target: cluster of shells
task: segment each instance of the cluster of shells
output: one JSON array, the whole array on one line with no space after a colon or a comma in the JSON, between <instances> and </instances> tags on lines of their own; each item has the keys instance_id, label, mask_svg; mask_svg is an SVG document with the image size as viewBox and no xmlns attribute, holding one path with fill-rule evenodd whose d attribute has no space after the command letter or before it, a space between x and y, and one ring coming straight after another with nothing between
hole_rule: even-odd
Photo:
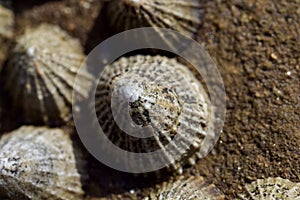
<instances>
[{"instance_id":1,"label":"cluster of shells","mask_svg":"<svg viewBox=\"0 0 300 200\"><path fill-rule=\"evenodd\" d=\"M92 76L87 70L78 74L78 70L85 58L80 42L58 26L43 23L36 26L25 27L24 33L14 38L14 13L9 0L0 0L0 64L4 79L4 88L7 92L11 101L12 111L18 113L21 120L22 127L2 135L0 141L0 198L19 199L82 199L86 196L83 186L87 181L86 159L81 146L77 145L71 138L71 134L62 126L72 121L72 92L78 94L84 101L89 92ZM162 56L138 55L129 57L124 57L113 63L104 73L97 86L95 107L98 119L109 139L116 145L126 150L134 152L148 152L156 149L171 141L175 134L181 134L187 139L175 145L179 152L188 142L192 141L192 145L181 159L172 165L167 170L181 172L181 167L188 162L195 164L196 157L201 157L199 150L207 133L207 117L210 113L207 96L200 82L188 68L175 59ZM107 2L103 9L112 29L118 31L147 26L158 28L172 28L188 36L194 36L200 24L201 5L198 0L112 0ZM110 97L113 91L118 91L122 95L128 88L139 91L139 97L130 103L130 112L132 120L138 125L147 126L151 120L155 134L155 139L149 141L136 139L124 135L121 130L117 127L110 109ZM225 199L221 191L201 177L182 178L163 184L160 189L152 193L147 199ZM290 184L280 179L275 179L288 197L295 197L299 192L299 184ZM80 85L73 85L76 77L80 80ZM166 156L173 156L178 152L166 152ZM249 193L254 200L253 192L250 188ZM182 84L182 79L191 85ZM7 49L11 50L8 58ZM10 48L12 42L14 46Z\"/></svg>"}]
</instances>

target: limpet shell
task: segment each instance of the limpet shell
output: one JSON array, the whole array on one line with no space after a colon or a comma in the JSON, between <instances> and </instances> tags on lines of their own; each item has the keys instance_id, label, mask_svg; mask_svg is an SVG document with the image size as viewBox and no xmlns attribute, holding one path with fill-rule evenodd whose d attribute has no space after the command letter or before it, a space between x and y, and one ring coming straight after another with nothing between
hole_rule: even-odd
<instances>
[{"instance_id":1,"label":"limpet shell","mask_svg":"<svg viewBox=\"0 0 300 200\"><path fill-rule=\"evenodd\" d=\"M281 177L277 177L275 178L259 179L245 186L246 189L246 193L244 194L239 195L240 199L244 199L259 200L300 200L300 183L296 183L289 181L291 180L280 178Z\"/></svg>"},{"instance_id":2,"label":"limpet shell","mask_svg":"<svg viewBox=\"0 0 300 200\"><path fill-rule=\"evenodd\" d=\"M113 27L119 31L123 31L135 28L144 27L149 27L168 28L173 29L187 36L192 37L196 32L198 27L201 23L200 16L202 13L201 5L199 0L110 0L105 11L111 27Z\"/></svg>"},{"instance_id":3,"label":"limpet shell","mask_svg":"<svg viewBox=\"0 0 300 200\"><path fill-rule=\"evenodd\" d=\"M7 68L6 87L13 99L13 104L19 108L23 112L25 123L33 123L55 125L68 120L71 116L72 92L74 90L84 98L87 94L89 81L89 77L88 73L82 73L77 76L81 80L79 84L74 85L75 78L78 70L84 58L83 52L78 40L72 38L57 26L45 24L43 24L35 28L27 28L24 34L17 39L17 43L12 52Z\"/></svg>"},{"instance_id":4,"label":"limpet shell","mask_svg":"<svg viewBox=\"0 0 300 200\"><path fill-rule=\"evenodd\" d=\"M84 162L81 160L75 160L74 152L79 152L79 150L74 148L68 134L59 129L51 129L44 127L37 127L25 126L2 136L0 142L0 191L4 191L9 198L14 199L46 199L59 200L80 199L83 194L81 179L84 178L78 173L85 170L83 168L79 169L76 167L82 167Z\"/></svg>"},{"instance_id":5,"label":"limpet shell","mask_svg":"<svg viewBox=\"0 0 300 200\"><path fill-rule=\"evenodd\" d=\"M188 68L174 59L161 56L152 56L137 55L128 58L124 57L106 67L98 81L95 97L95 108L98 121L104 132L113 144L126 151L138 153L145 153L154 151L159 149L163 150L162 159L175 160L168 168L181 172L181 166L188 161L193 164L195 163L194 159L198 156L200 159L203 148L203 141L207 134L208 124L210 113L209 100L205 91L200 82ZM147 130L152 133L152 137L148 138L136 137L126 131L132 132L136 131L135 127L130 127L133 124L138 127L147 127ZM124 108L123 100L126 106L128 105L131 121L121 113ZM124 132L120 129L119 124L115 123L118 118L122 124L130 125ZM172 148L168 149L163 147L171 143ZM176 159L179 153L182 156L177 161ZM173 140L176 135L181 139ZM116 98L116 101L111 98L114 94ZM118 112L114 115L112 108Z\"/></svg>"},{"instance_id":6,"label":"limpet shell","mask_svg":"<svg viewBox=\"0 0 300 200\"><path fill-rule=\"evenodd\" d=\"M164 183L162 187L158 190L160 191L153 192L147 197L143 200L200 200L221 200L225 199L225 197L223 193L214 185L207 182L203 177L199 176L193 176L186 179L182 178L178 180L172 182Z\"/></svg>"},{"instance_id":7,"label":"limpet shell","mask_svg":"<svg viewBox=\"0 0 300 200\"><path fill-rule=\"evenodd\" d=\"M11 39L12 39L14 31L14 14L11 8L11 5L12 1L8 0L0 0L0 71L1 71L3 63L6 58L8 47Z\"/></svg>"}]
</instances>

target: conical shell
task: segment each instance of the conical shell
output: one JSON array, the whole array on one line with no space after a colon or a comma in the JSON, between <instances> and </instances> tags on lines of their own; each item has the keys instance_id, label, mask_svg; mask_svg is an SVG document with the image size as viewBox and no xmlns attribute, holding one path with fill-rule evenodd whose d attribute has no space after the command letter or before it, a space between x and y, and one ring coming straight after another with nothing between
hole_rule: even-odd
<instances>
[{"instance_id":1,"label":"conical shell","mask_svg":"<svg viewBox=\"0 0 300 200\"><path fill-rule=\"evenodd\" d=\"M20 108L24 114L25 123L37 123L56 124L67 120L71 117L72 91L74 90L83 97L87 95L89 80L89 75L86 73L79 74L77 77L82 81L74 87L74 83L77 72L84 58L81 47L78 40L72 38L65 32L56 26L43 24L36 28L28 28L24 34L17 40L17 44L13 50L12 55L7 70L6 87L13 99L14 105Z\"/></svg>"},{"instance_id":2,"label":"conical shell","mask_svg":"<svg viewBox=\"0 0 300 200\"><path fill-rule=\"evenodd\" d=\"M182 164L193 158L196 154L200 154L203 140L207 134L208 123L208 119L210 111L207 95L201 84L187 67L181 64L174 59L160 56L148 56L139 55L126 58L125 56L111 65L106 67L98 83L95 98L95 108L99 123L107 136L114 144L124 150L137 153L146 153L161 149L163 152L160 159L177 160L168 167L173 170L179 170ZM148 127L148 131L152 133L152 137L148 138L142 138L132 135L137 129L134 127L130 127L130 123L141 127ZM123 115L124 109L128 104L129 102L129 110L130 116ZM126 128L121 127L116 122L117 118L121 124L129 126ZM167 149L163 147L171 143L172 148ZM182 139L173 140L174 137ZM112 112L112 107L116 113Z\"/></svg>"},{"instance_id":3,"label":"conical shell","mask_svg":"<svg viewBox=\"0 0 300 200\"><path fill-rule=\"evenodd\" d=\"M14 14L11 8L11 2L13 1L7 0L0 0L0 71L1 71L3 63L6 58L8 48L10 41L10 40L13 36L14 18Z\"/></svg>"},{"instance_id":4,"label":"conical shell","mask_svg":"<svg viewBox=\"0 0 300 200\"><path fill-rule=\"evenodd\" d=\"M44 199L61 200L80 199L83 194L80 171L76 166L81 166L80 160L75 160L74 151L78 151L78 149L74 149L69 136L59 129L50 129L43 127L21 127L21 128L3 136L0 141L0 190L5 191L7 196L13 199Z\"/></svg>"},{"instance_id":5,"label":"conical shell","mask_svg":"<svg viewBox=\"0 0 300 200\"><path fill-rule=\"evenodd\" d=\"M173 29L191 37L196 33L197 29L201 22L201 16L202 12L201 5L199 0L111 0L108 4L106 11L109 20L110 25L119 31L123 31L135 28L144 27L149 27L168 28Z\"/></svg>"},{"instance_id":6,"label":"conical shell","mask_svg":"<svg viewBox=\"0 0 300 200\"><path fill-rule=\"evenodd\" d=\"M300 200L300 183L296 183L289 181L289 180L278 177L275 178L259 179L255 181L250 184L246 185L246 191L248 191L244 194L239 195L241 199L245 199L260 200Z\"/></svg>"},{"instance_id":7,"label":"conical shell","mask_svg":"<svg viewBox=\"0 0 300 200\"><path fill-rule=\"evenodd\" d=\"M179 180L173 182L165 183L164 184L159 190L159 191L151 193L148 197L143 200L201 200L221 200L225 199L225 197L222 193L215 185L211 184L204 180L204 178L199 176L194 176L196 177L191 177L187 179L180 178Z\"/></svg>"}]
</instances>

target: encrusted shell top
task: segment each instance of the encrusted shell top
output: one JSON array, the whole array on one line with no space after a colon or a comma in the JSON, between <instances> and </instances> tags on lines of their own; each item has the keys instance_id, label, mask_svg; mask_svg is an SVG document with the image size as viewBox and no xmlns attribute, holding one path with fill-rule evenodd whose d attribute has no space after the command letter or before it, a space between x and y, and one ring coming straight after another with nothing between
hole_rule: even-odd
<instances>
[{"instance_id":1,"label":"encrusted shell top","mask_svg":"<svg viewBox=\"0 0 300 200\"><path fill-rule=\"evenodd\" d=\"M180 170L182 164L188 160L194 163L194 159L197 154L201 158L201 150L203 140L207 134L208 118L210 111L208 98L204 89L199 81L187 67L181 64L174 59L160 56L148 56L138 55L127 58L125 56L104 69L98 83L95 98L95 108L98 120L104 132L113 143L122 149L132 152L141 153L151 152L159 149L163 149L162 159L167 159L171 160L177 156L182 155L179 160L171 164L171 169ZM132 133L137 130L136 127L148 127L147 131L152 132L152 137L146 138L136 137L128 132ZM117 118L121 124L128 125L127 129L120 129L119 124L115 123ZM122 110L128 106L130 117L123 115ZM163 147L171 143L173 148L167 150ZM113 113L112 108L118 113ZM179 137L180 139L172 140Z\"/></svg>"},{"instance_id":2,"label":"encrusted shell top","mask_svg":"<svg viewBox=\"0 0 300 200\"><path fill-rule=\"evenodd\" d=\"M7 69L6 87L13 99L14 105L19 107L23 112L26 123L38 123L55 124L67 120L71 116L71 112L72 93L73 89L84 98L87 94L89 81L89 76L86 72L78 75L81 80L79 85L78 83L74 89L74 81L78 70L84 58L83 52L78 40L72 38L57 26L43 24L35 28L28 28L24 34L17 39L17 43L12 52L12 55L9 61Z\"/></svg>"},{"instance_id":3,"label":"encrusted shell top","mask_svg":"<svg viewBox=\"0 0 300 200\"><path fill-rule=\"evenodd\" d=\"M14 14L11 8L11 1L9 0L0 0L0 70L1 72L3 62L6 58L6 56L8 48L8 44L10 40L13 36L14 18Z\"/></svg>"},{"instance_id":4,"label":"encrusted shell top","mask_svg":"<svg viewBox=\"0 0 300 200\"><path fill-rule=\"evenodd\" d=\"M78 149L74 149L69 136L59 129L49 129L45 127L32 127L23 127L8 134L2 136L0 142L0 191L5 191L6 195L13 199L45 199L60 200L79 199L83 193L81 179L79 172L78 166L82 167L82 160L75 160L74 150L78 152Z\"/></svg>"},{"instance_id":5,"label":"encrusted shell top","mask_svg":"<svg viewBox=\"0 0 300 200\"><path fill-rule=\"evenodd\" d=\"M259 179L255 181L250 184L246 185L246 191L248 191L244 194L239 195L241 199L245 199L262 200L276 199L285 200L300 200L300 183L296 183L289 181L289 180L278 177L275 178Z\"/></svg>"},{"instance_id":6,"label":"encrusted shell top","mask_svg":"<svg viewBox=\"0 0 300 200\"><path fill-rule=\"evenodd\" d=\"M144 199L145 200L201 200L221 200L225 199L225 197L222 193L215 185L211 184L204 180L204 178L199 176L193 176L186 179L182 178L176 181L165 183L163 185L159 190L159 191L151 193L149 196Z\"/></svg>"},{"instance_id":7,"label":"encrusted shell top","mask_svg":"<svg viewBox=\"0 0 300 200\"><path fill-rule=\"evenodd\" d=\"M170 28L180 32L188 36L192 36L196 33L197 29L201 22L200 17L202 12L200 2L199 0L111 0L108 4L106 11L111 26L120 31L128 30L130 29L142 27L149 27Z\"/></svg>"}]
</instances>

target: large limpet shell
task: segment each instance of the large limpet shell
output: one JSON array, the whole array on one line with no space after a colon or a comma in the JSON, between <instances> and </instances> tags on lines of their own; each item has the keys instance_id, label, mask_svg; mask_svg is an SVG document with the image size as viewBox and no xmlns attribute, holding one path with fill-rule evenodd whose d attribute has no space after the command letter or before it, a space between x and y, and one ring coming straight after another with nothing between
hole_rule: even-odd
<instances>
[{"instance_id":1,"label":"large limpet shell","mask_svg":"<svg viewBox=\"0 0 300 200\"><path fill-rule=\"evenodd\" d=\"M17 39L17 43L13 51L7 67L6 87L13 99L13 103L23 111L24 117L26 123L44 123L52 125L66 121L71 117L72 91L74 90L83 97L87 95L89 80L89 75L85 73L78 74L78 78L81 79L80 84L74 85L75 78L78 70L84 58L83 52L78 40L72 38L57 26L45 24L43 24L35 28L28 28L24 34Z\"/></svg>"},{"instance_id":2,"label":"large limpet shell","mask_svg":"<svg viewBox=\"0 0 300 200\"><path fill-rule=\"evenodd\" d=\"M199 0L110 0L105 11L111 27L113 27L119 31L123 31L135 28L144 27L149 27L168 28L173 29L191 37L196 33L197 29L201 22L200 16L202 13L201 5Z\"/></svg>"},{"instance_id":3,"label":"large limpet shell","mask_svg":"<svg viewBox=\"0 0 300 200\"><path fill-rule=\"evenodd\" d=\"M226 199L224 195L215 185L211 184L204 179L203 177L199 176L193 176L186 179L182 178L178 180L172 182L164 183L159 190L160 191L153 192L147 197L143 200L200 200L221 200Z\"/></svg>"},{"instance_id":4,"label":"large limpet shell","mask_svg":"<svg viewBox=\"0 0 300 200\"><path fill-rule=\"evenodd\" d=\"M246 190L246 193L238 196L242 199L260 200L269 200L273 199L284 200L300 200L300 183L296 183L292 182L287 179L279 178L281 177L277 177L275 178L259 179L245 186Z\"/></svg>"},{"instance_id":5,"label":"large limpet shell","mask_svg":"<svg viewBox=\"0 0 300 200\"><path fill-rule=\"evenodd\" d=\"M11 8L11 5L12 1L8 0L0 0L0 71L1 71L3 63L6 58L8 48L11 38L12 40L14 29L14 14Z\"/></svg>"},{"instance_id":6,"label":"large limpet shell","mask_svg":"<svg viewBox=\"0 0 300 200\"><path fill-rule=\"evenodd\" d=\"M180 171L182 165L188 161L193 163L196 156L200 157L204 146L203 142L208 133L208 125L210 113L209 101L206 93L200 82L190 70L175 59L159 56L150 56L137 55L128 58L124 57L106 67L99 80L97 87L95 98L95 108L99 123L107 136L114 144L122 149L130 152L141 153L153 152L159 149L163 150L162 159L177 160L168 167L171 169ZM152 133L154 136L147 138L136 137L127 133L136 131L135 127L121 130L119 126L116 122L117 117L121 123L130 125L131 122L140 127L149 127L148 131ZM125 101L125 107L129 101L129 111L132 122L122 113L124 103L112 100L112 94L120 99ZM164 146L171 143L172 148L167 150ZM114 114L112 108L119 113ZM173 140L175 136L179 136L177 140ZM177 155L181 155L178 160Z\"/></svg>"},{"instance_id":7,"label":"large limpet shell","mask_svg":"<svg viewBox=\"0 0 300 200\"><path fill-rule=\"evenodd\" d=\"M80 199L83 194L81 179L83 178L79 172L84 172L83 168L76 167L83 167L83 160L76 160L73 152L78 152L75 157L79 159L78 155L80 155L79 150L74 148L68 134L59 129L51 129L44 127L29 127L22 127L8 134L2 136L0 142L0 191L4 191L7 196L12 199L46 199L59 200Z\"/></svg>"}]
</instances>

